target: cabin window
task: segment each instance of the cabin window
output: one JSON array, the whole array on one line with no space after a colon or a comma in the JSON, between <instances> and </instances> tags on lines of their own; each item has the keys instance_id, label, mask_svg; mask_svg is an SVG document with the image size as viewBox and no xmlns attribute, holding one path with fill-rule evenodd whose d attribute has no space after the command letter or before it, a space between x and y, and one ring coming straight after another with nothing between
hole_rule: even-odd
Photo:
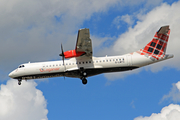
<instances>
[{"instance_id":1,"label":"cabin window","mask_svg":"<svg viewBox=\"0 0 180 120\"><path fill-rule=\"evenodd\" d=\"M88 62L89 61L86 61L86 65Z\"/></svg>"},{"instance_id":2,"label":"cabin window","mask_svg":"<svg viewBox=\"0 0 180 120\"><path fill-rule=\"evenodd\" d=\"M81 62L78 63L81 64Z\"/></svg>"},{"instance_id":3,"label":"cabin window","mask_svg":"<svg viewBox=\"0 0 180 120\"><path fill-rule=\"evenodd\" d=\"M109 61L111 62L111 58Z\"/></svg>"},{"instance_id":4,"label":"cabin window","mask_svg":"<svg viewBox=\"0 0 180 120\"><path fill-rule=\"evenodd\" d=\"M98 63L98 61L95 62Z\"/></svg>"},{"instance_id":5,"label":"cabin window","mask_svg":"<svg viewBox=\"0 0 180 120\"><path fill-rule=\"evenodd\" d=\"M101 62L101 61L102 60L98 61Z\"/></svg>"},{"instance_id":6,"label":"cabin window","mask_svg":"<svg viewBox=\"0 0 180 120\"><path fill-rule=\"evenodd\" d=\"M83 64L85 63L83 62L82 62Z\"/></svg>"},{"instance_id":7,"label":"cabin window","mask_svg":"<svg viewBox=\"0 0 180 120\"><path fill-rule=\"evenodd\" d=\"M108 62L108 60L105 61Z\"/></svg>"},{"instance_id":8,"label":"cabin window","mask_svg":"<svg viewBox=\"0 0 180 120\"><path fill-rule=\"evenodd\" d=\"M105 60L102 61L105 62Z\"/></svg>"},{"instance_id":9,"label":"cabin window","mask_svg":"<svg viewBox=\"0 0 180 120\"><path fill-rule=\"evenodd\" d=\"M88 62L91 63L91 61Z\"/></svg>"},{"instance_id":10,"label":"cabin window","mask_svg":"<svg viewBox=\"0 0 180 120\"><path fill-rule=\"evenodd\" d=\"M71 65L71 63L68 64Z\"/></svg>"}]
</instances>

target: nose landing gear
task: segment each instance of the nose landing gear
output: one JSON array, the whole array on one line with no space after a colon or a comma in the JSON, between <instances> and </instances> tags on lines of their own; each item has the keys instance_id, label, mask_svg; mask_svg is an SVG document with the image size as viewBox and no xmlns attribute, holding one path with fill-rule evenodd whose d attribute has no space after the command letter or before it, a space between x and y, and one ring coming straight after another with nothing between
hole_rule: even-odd
<instances>
[{"instance_id":1,"label":"nose landing gear","mask_svg":"<svg viewBox=\"0 0 180 120\"><path fill-rule=\"evenodd\" d=\"M18 79L18 85L21 85L22 80L20 79Z\"/></svg>"}]
</instances>

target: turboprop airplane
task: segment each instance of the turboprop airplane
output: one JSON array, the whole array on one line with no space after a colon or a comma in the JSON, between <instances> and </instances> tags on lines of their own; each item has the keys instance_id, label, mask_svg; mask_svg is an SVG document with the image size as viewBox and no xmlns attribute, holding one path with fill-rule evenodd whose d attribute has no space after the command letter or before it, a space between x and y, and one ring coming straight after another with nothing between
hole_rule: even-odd
<instances>
[{"instance_id":1,"label":"turboprop airplane","mask_svg":"<svg viewBox=\"0 0 180 120\"><path fill-rule=\"evenodd\" d=\"M93 54L92 47L92 42L90 38L90 36L89 29L80 29L78 32L77 42L74 50L70 50L65 52L63 52L63 48L61 43L62 54L61 52L60 56L62 56L62 60L58 61L39 62L33 63L28 63L22 64L16 69L9 74L9 78L10 77L18 80L18 84L21 85L21 81L24 80L44 78L57 77L63 76L66 77L80 78L81 79L83 84L87 84L87 79L88 77L104 73L114 72L118 72L136 69L150 64L165 60L173 57L174 55L170 54L166 54L166 50L169 36L170 35L170 31L169 26L163 26L155 33L154 37L151 42L148 43L144 48L134 52L123 55L116 56L94 57L91 55ZM64 58L71 58L68 60L64 60Z\"/></svg>"}]
</instances>

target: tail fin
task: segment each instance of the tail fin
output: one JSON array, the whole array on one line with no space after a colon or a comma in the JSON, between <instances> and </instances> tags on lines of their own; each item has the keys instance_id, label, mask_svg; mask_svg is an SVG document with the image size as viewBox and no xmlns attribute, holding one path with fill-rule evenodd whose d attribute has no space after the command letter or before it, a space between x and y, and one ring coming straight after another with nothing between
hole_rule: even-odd
<instances>
[{"instance_id":1,"label":"tail fin","mask_svg":"<svg viewBox=\"0 0 180 120\"><path fill-rule=\"evenodd\" d=\"M142 49L139 51L141 55L146 55L147 57L147 55L152 57L158 60L159 58L163 58L165 56L166 50L167 45L170 33L170 31L169 26L165 26L161 27L155 34L154 37L151 42L148 43L144 48L145 49Z\"/></svg>"}]
</instances>

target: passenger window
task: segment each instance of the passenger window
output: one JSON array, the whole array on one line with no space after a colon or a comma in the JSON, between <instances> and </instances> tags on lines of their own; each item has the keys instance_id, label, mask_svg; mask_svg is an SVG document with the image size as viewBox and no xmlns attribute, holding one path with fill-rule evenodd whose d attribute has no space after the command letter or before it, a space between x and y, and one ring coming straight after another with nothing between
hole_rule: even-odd
<instances>
[{"instance_id":1,"label":"passenger window","mask_svg":"<svg viewBox=\"0 0 180 120\"><path fill-rule=\"evenodd\" d=\"M78 63L81 64L81 62Z\"/></svg>"},{"instance_id":2,"label":"passenger window","mask_svg":"<svg viewBox=\"0 0 180 120\"><path fill-rule=\"evenodd\" d=\"M108 60L105 61L108 62Z\"/></svg>"},{"instance_id":3,"label":"passenger window","mask_svg":"<svg viewBox=\"0 0 180 120\"><path fill-rule=\"evenodd\" d=\"M88 62L89 61L86 61L86 65Z\"/></svg>"},{"instance_id":4,"label":"passenger window","mask_svg":"<svg viewBox=\"0 0 180 120\"><path fill-rule=\"evenodd\" d=\"M91 61L88 62L91 63Z\"/></svg>"},{"instance_id":5,"label":"passenger window","mask_svg":"<svg viewBox=\"0 0 180 120\"><path fill-rule=\"evenodd\" d=\"M82 62L83 64L85 63L83 62Z\"/></svg>"}]
</instances>

